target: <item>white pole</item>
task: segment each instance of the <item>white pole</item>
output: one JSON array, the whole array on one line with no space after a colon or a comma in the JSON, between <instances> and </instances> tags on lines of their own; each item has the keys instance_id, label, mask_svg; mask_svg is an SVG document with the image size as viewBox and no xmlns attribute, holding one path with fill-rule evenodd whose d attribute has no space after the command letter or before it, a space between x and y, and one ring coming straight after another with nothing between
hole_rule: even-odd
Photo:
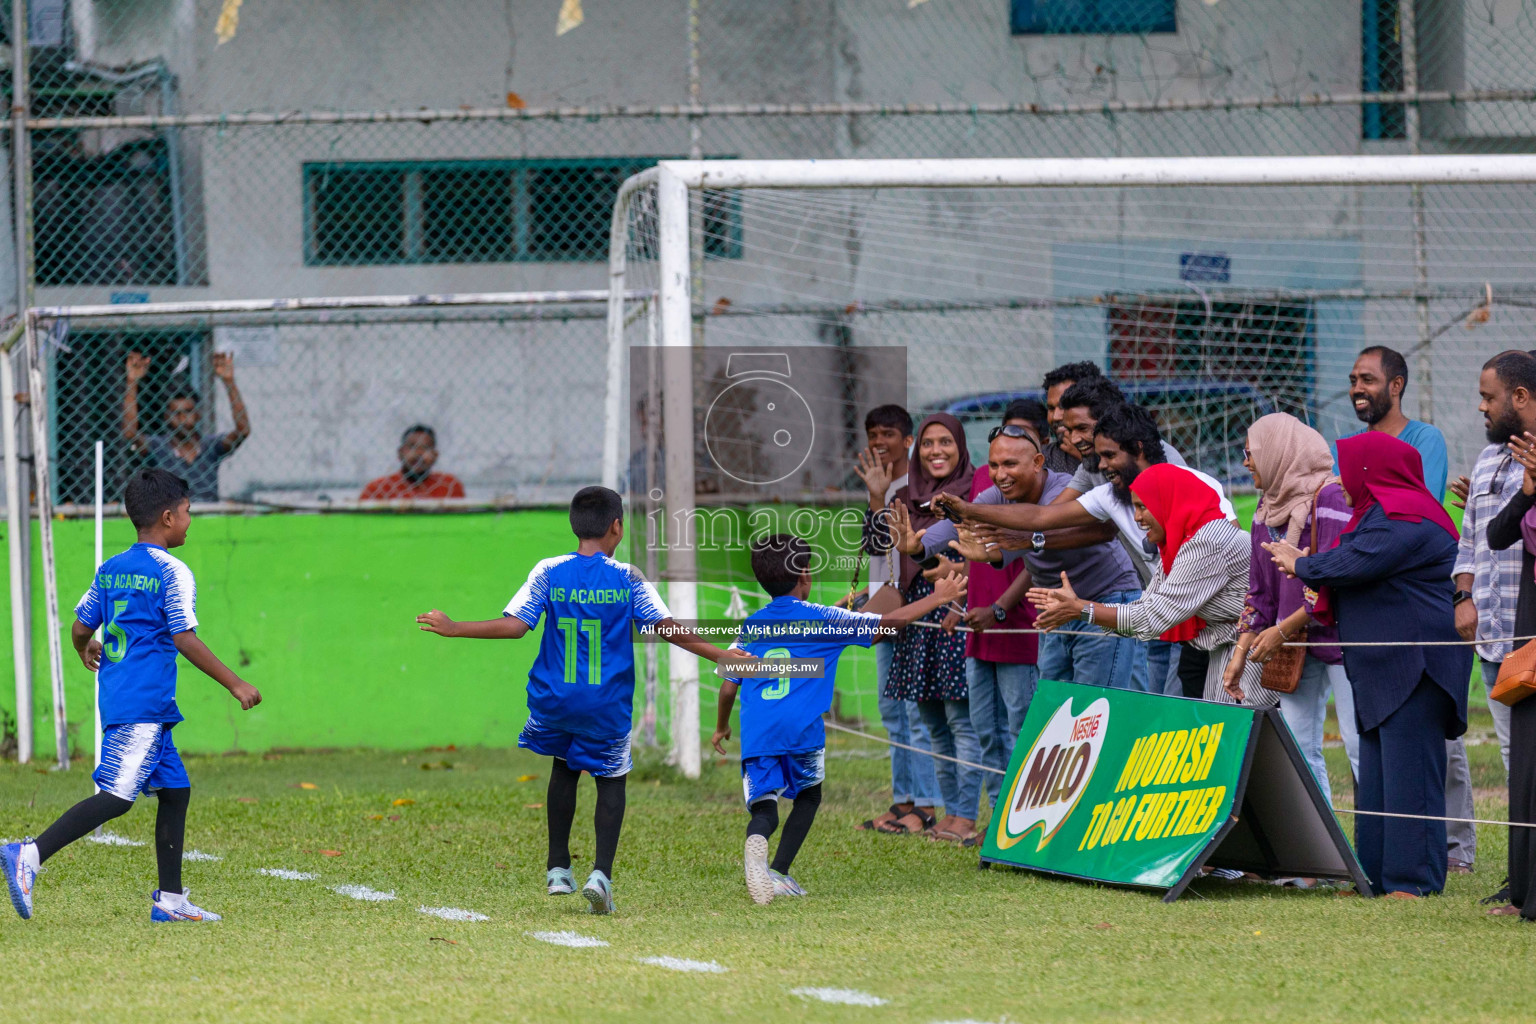
<instances>
[{"instance_id":1,"label":"white pole","mask_svg":"<svg viewBox=\"0 0 1536 1024\"><path fill-rule=\"evenodd\" d=\"M45 617L53 701L55 738L58 769L69 769L68 727L64 686L58 589L52 523L52 506L49 462L50 440L47 428L47 401L43 363L45 354L37 341L36 318L32 311L24 313L27 346L30 357L31 409L34 464L44 581Z\"/></svg>"},{"instance_id":2,"label":"white pole","mask_svg":"<svg viewBox=\"0 0 1536 1024\"><path fill-rule=\"evenodd\" d=\"M610 228L609 263L609 287L607 291L607 346L604 418L604 443L601 469L603 485L617 491L619 481L620 443L624 428L624 411L622 407L623 378L626 349L624 338L626 297L633 297L626 289L629 209L635 194L655 181L657 171L648 169L623 181L616 197Z\"/></svg>"},{"instance_id":3,"label":"white pole","mask_svg":"<svg viewBox=\"0 0 1536 1024\"><path fill-rule=\"evenodd\" d=\"M697 618L696 565L690 528L695 496L693 419L691 311L689 243L689 191L683 179L662 168L657 177L659 256L660 337L664 387L663 396L664 478L666 509L668 603L674 619L689 621ZM668 655L672 696L672 749L676 764L686 778L698 778L701 768L698 659L674 648Z\"/></svg>"},{"instance_id":4,"label":"white pole","mask_svg":"<svg viewBox=\"0 0 1536 1024\"><path fill-rule=\"evenodd\" d=\"M95 497L94 566L99 569L104 560L103 528L104 522L104 443L99 439L95 444ZM100 767L102 731L99 692L99 670L94 679L94 720L95 724L94 759L94 767ZM95 633L96 639L101 640L102 632L99 626Z\"/></svg>"},{"instance_id":5,"label":"white pole","mask_svg":"<svg viewBox=\"0 0 1536 1024\"><path fill-rule=\"evenodd\" d=\"M30 519L25 513L27 484L20 472L16 416L17 412L14 351L0 352L0 430L3 436L12 638L16 700L17 762L25 764L31 760L33 749L33 708L30 663L30 642L26 604L30 597L24 586L23 559L23 544L30 544Z\"/></svg>"},{"instance_id":6,"label":"white pole","mask_svg":"<svg viewBox=\"0 0 1536 1024\"><path fill-rule=\"evenodd\" d=\"M1536 183L1536 155L1465 155L1040 159L742 160L664 161L657 167L682 179L687 188L1002 187L1173 187L1185 185L1234 186L1382 185Z\"/></svg>"}]
</instances>

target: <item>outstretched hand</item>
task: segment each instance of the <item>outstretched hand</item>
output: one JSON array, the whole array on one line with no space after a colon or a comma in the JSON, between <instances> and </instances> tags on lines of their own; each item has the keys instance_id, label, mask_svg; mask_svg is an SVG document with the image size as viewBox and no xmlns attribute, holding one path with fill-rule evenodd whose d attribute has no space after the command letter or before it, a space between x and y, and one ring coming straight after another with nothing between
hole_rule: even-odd
<instances>
[{"instance_id":1,"label":"outstretched hand","mask_svg":"<svg viewBox=\"0 0 1536 1024\"><path fill-rule=\"evenodd\" d=\"M944 604L953 604L964 599L967 592L967 581L965 575L952 570L948 575L942 576L934 582L935 592Z\"/></svg>"},{"instance_id":2,"label":"outstretched hand","mask_svg":"<svg viewBox=\"0 0 1536 1024\"><path fill-rule=\"evenodd\" d=\"M1081 615L1084 606L1071 586L1067 574L1062 572L1060 588L1031 588L1026 596L1037 609L1036 627L1049 632Z\"/></svg>"},{"instance_id":3,"label":"outstretched hand","mask_svg":"<svg viewBox=\"0 0 1536 1024\"><path fill-rule=\"evenodd\" d=\"M440 611L436 609L417 616L416 620L421 630L434 633L441 636L450 637L454 636L454 628L457 624Z\"/></svg>"},{"instance_id":4,"label":"outstretched hand","mask_svg":"<svg viewBox=\"0 0 1536 1024\"><path fill-rule=\"evenodd\" d=\"M909 512L903 502L898 500L891 502L887 523L895 548L908 556L916 557L922 554L923 548L922 539L927 530L913 530Z\"/></svg>"},{"instance_id":5,"label":"outstretched hand","mask_svg":"<svg viewBox=\"0 0 1536 1024\"><path fill-rule=\"evenodd\" d=\"M1309 553L1307 548L1299 548L1284 539L1278 541L1261 543L1261 547L1270 554L1275 565L1279 567L1288 577L1295 578L1295 567L1298 559L1304 557Z\"/></svg>"},{"instance_id":6,"label":"outstretched hand","mask_svg":"<svg viewBox=\"0 0 1536 1024\"><path fill-rule=\"evenodd\" d=\"M865 484L873 501L883 502L887 491L893 479L891 463L882 461L871 447L857 452L857 465L854 471Z\"/></svg>"},{"instance_id":7,"label":"outstretched hand","mask_svg":"<svg viewBox=\"0 0 1536 1024\"><path fill-rule=\"evenodd\" d=\"M950 542L949 547L968 561L990 563L999 557L1001 553L995 543L990 544L982 539L972 527L964 525L956 526L957 539Z\"/></svg>"}]
</instances>

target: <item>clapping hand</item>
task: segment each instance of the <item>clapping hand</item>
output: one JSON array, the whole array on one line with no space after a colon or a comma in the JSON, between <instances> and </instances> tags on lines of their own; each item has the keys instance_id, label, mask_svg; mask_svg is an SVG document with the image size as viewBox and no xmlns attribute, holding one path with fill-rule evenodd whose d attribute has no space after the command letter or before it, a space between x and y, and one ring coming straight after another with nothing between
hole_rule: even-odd
<instances>
[{"instance_id":1,"label":"clapping hand","mask_svg":"<svg viewBox=\"0 0 1536 1024\"><path fill-rule=\"evenodd\" d=\"M1522 488L1527 495L1536 494L1536 436L1528 431L1520 435L1512 436L1508 444L1512 456L1525 470Z\"/></svg>"},{"instance_id":2,"label":"clapping hand","mask_svg":"<svg viewBox=\"0 0 1536 1024\"><path fill-rule=\"evenodd\" d=\"M1067 574L1062 572L1060 588L1031 588L1026 596L1037 609L1036 627L1049 632L1081 615L1083 606L1070 584Z\"/></svg>"},{"instance_id":3,"label":"clapping hand","mask_svg":"<svg viewBox=\"0 0 1536 1024\"><path fill-rule=\"evenodd\" d=\"M1298 548L1285 540L1280 540L1273 542L1262 543L1261 547L1270 554L1275 565L1279 567L1288 577L1295 578L1295 567L1298 559L1308 554L1308 548Z\"/></svg>"}]
</instances>

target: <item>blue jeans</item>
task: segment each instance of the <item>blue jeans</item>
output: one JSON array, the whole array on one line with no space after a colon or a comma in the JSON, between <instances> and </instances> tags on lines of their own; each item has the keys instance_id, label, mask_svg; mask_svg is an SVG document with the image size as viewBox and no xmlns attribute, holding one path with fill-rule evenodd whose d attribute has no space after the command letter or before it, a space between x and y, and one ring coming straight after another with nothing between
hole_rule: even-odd
<instances>
[{"instance_id":1,"label":"blue jeans","mask_svg":"<svg viewBox=\"0 0 1536 1024\"><path fill-rule=\"evenodd\" d=\"M1280 711L1325 798L1332 804L1328 775L1323 756L1323 740L1328 694L1331 683L1329 669L1333 667L1309 654L1305 659L1296 690L1292 693L1279 695Z\"/></svg>"},{"instance_id":2,"label":"blue jeans","mask_svg":"<svg viewBox=\"0 0 1536 1024\"><path fill-rule=\"evenodd\" d=\"M1154 639L1147 644L1147 657L1150 675L1150 688L1149 692L1174 696L1182 696L1182 685L1177 672L1181 647L1178 643Z\"/></svg>"},{"instance_id":3,"label":"blue jeans","mask_svg":"<svg viewBox=\"0 0 1536 1024\"><path fill-rule=\"evenodd\" d=\"M1036 665L1004 663L967 658L969 715L980 746L980 763L998 772L983 772L983 784L995 813L1004 775L1012 756L1013 749L1038 680Z\"/></svg>"},{"instance_id":4,"label":"blue jeans","mask_svg":"<svg viewBox=\"0 0 1536 1024\"><path fill-rule=\"evenodd\" d=\"M894 644L887 642L873 644L876 656L880 714L883 726L892 742L931 749L928 732L922 721L915 702L888 698L883 695L894 653ZM893 803L910 803L927 808L936 807L940 801L940 791L932 758L894 746L890 749Z\"/></svg>"},{"instance_id":5,"label":"blue jeans","mask_svg":"<svg viewBox=\"0 0 1536 1024\"><path fill-rule=\"evenodd\" d=\"M933 753L957 759L980 765L980 748L970 719L968 701L956 700L916 701L930 735ZM933 759L946 814L973 820L978 816L982 771L937 757Z\"/></svg>"},{"instance_id":6,"label":"blue jeans","mask_svg":"<svg viewBox=\"0 0 1536 1024\"><path fill-rule=\"evenodd\" d=\"M1355 779L1359 780L1359 733L1354 704L1352 684L1343 665L1328 665L1328 673L1334 697L1341 738Z\"/></svg>"},{"instance_id":7,"label":"blue jeans","mask_svg":"<svg viewBox=\"0 0 1536 1024\"><path fill-rule=\"evenodd\" d=\"M1060 628L1071 633L1055 632L1042 635L1039 644L1038 669L1040 678L1125 689L1133 688L1138 650L1143 649L1143 642L1130 637L1119 637L1097 625L1074 619ZM1094 604L1116 604L1133 602L1141 596L1141 590L1124 590L1094 597ZM1102 639L1090 633L1102 633L1111 639Z\"/></svg>"}]
</instances>

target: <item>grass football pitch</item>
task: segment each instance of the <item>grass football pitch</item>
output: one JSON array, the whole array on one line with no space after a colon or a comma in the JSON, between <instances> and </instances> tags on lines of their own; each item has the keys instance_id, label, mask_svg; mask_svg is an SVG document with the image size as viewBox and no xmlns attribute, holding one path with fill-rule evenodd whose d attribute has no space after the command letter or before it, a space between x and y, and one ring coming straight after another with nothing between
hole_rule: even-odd
<instances>
[{"instance_id":1,"label":"grass football pitch","mask_svg":"<svg viewBox=\"0 0 1536 1024\"><path fill-rule=\"evenodd\" d=\"M1505 829L1481 828L1477 874L1452 877L1445 896L1410 904L1206 880L1173 906L1146 892L1091 886L1006 870L977 871L975 853L923 840L855 832L852 826L883 806L890 790L882 746L854 737L835 737L829 750L827 800L794 871L812 895L757 908L747 899L740 866L745 819L736 762L713 758L695 783L643 757L634 774L616 874L617 915L589 917L580 898L543 895L545 760L522 752L486 749L187 757L194 788L187 847L220 859L188 860L185 879L198 903L226 917L214 925L150 925L152 799L109 827L140 847L81 842L58 854L39 881L34 920L0 919L7 978L0 997L8 1018L44 1020L843 1021L1527 1020L1536 928L1485 916L1476 902L1503 878ZM0 764L0 836L37 832L90 787L84 770L58 773ZM1471 747L1481 816L1504 816L1496 745ZM573 846L578 882L590 866L592 789L584 779ZM1349 798L1342 749L1328 750L1336 791ZM569 932L607 945L559 946L534 934ZM486 920L451 920L423 913L420 907L472 911ZM718 965L724 971L678 971L679 960ZM316 876L300 881L261 873L264 868Z\"/></svg>"}]
</instances>

